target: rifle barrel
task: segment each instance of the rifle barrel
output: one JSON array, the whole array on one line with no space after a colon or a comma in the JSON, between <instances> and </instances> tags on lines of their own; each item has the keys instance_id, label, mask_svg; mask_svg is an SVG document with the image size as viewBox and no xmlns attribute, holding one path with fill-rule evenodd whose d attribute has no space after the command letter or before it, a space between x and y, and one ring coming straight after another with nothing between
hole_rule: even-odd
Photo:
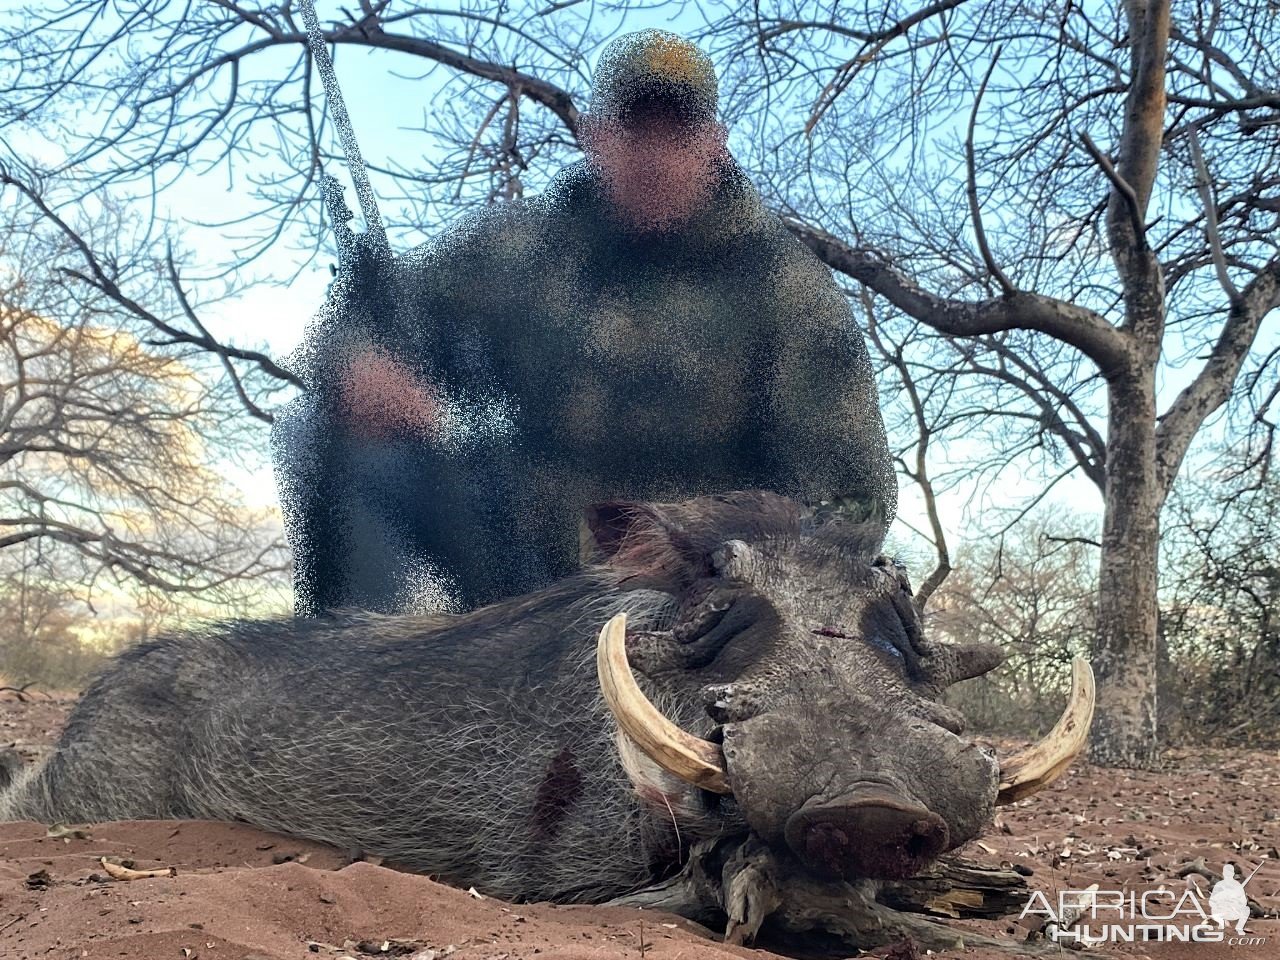
<instances>
[{"instance_id":1,"label":"rifle barrel","mask_svg":"<svg viewBox=\"0 0 1280 960\"><path fill-rule=\"evenodd\" d=\"M338 131L370 239L383 246L387 244L385 231L363 160L336 76L314 7L314 0L299 0L307 32L310 51L321 77L324 91L331 108L335 126Z\"/></svg>"}]
</instances>

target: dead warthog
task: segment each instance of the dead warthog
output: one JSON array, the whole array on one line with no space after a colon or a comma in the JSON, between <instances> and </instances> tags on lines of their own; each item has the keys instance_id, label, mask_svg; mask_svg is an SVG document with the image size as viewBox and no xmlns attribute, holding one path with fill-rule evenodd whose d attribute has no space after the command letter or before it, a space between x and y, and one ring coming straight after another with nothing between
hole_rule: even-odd
<instances>
[{"instance_id":1,"label":"dead warthog","mask_svg":"<svg viewBox=\"0 0 1280 960\"><path fill-rule=\"evenodd\" d=\"M463 615L393 616L351 613L326 620L242 622L145 643L121 655L81 699L52 755L0 796L0 819L79 822L126 818L200 818L236 820L361 851L507 899L571 902L645 901L640 891L666 881L668 893L648 900L705 917L707 896L748 934L786 898L784 875L841 888L868 878L909 878L944 852L978 835L997 802L1025 795L1057 776L1081 745L1091 709L1087 667L1065 719L1046 742L1004 762L963 737L963 719L936 699L948 685L993 669L1001 655L989 645L941 645L925 639L903 575L875 554L876 531L814 520L804 508L772 493L744 492L674 504L607 504L588 513L596 562L579 574L537 592ZM688 881L693 859L706 855L700 871L755 869L755 878L711 892ZM774 890L751 899L752 883Z\"/></svg>"}]
</instances>

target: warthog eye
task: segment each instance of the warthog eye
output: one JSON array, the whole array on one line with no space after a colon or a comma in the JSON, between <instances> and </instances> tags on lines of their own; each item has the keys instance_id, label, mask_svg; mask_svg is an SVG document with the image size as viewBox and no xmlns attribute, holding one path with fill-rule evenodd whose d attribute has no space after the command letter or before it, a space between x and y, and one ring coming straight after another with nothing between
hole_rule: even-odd
<instances>
[{"instance_id":1,"label":"warthog eye","mask_svg":"<svg viewBox=\"0 0 1280 960\"><path fill-rule=\"evenodd\" d=\"M905 659L903 652L893 641L875 632L867 638L867 642L872 646L888 653L900 660Z\"/></svg>"},{"instance_id":2,"label":"warthog eye","mask_svg":"<svg viewBox=\"0 0 1280 960\"><path fill-rule=\"evenodd\" d=\"M854 637L837 628L829 626L825 626L811 630L815 635L849 640L861 640L877 651L888 654L900 662L907 675L915 680L916 671L914 665L908 658L901 646L893 637L887 636L878 630L867 630L862 638Z\"/></svg>"},{"instance_id":3,"label":"warthog eye","mask_svg":"<svg viewBox=\"0 0 1280 960\"><path fill-rule=\"evenodd\" d=\"M873 632L865 639L868 644L901 660L905 658L901 649L891 640L877 632ZM814 635L844 639L856 639L834 627L826 626L812 630Z\"/></svg>"}]
</instances>

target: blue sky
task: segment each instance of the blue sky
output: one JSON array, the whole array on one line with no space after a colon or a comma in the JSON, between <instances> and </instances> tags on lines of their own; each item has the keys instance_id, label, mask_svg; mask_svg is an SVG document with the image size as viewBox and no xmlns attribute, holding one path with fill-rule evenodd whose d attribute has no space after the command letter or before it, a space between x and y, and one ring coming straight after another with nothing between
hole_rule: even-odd
<instances>
[{"instance_id":1,"label":"blue sky","mask_svg":"<svg viewBox=\"0 0 1280 960\"><path fill-rule=\"evenodd\" d=\"M333 253L312 259L300 246L303 238L286 238L237 280L268 279L274 282L254 284L237 299L209 307L206 322L215 334L234 343L263 344L272 355L283 356L297 344L329 281ZM444 76L415 79L394 76L395 72L421 67L419 61L387 52L340 49L336 69L362 151L373 165L384 165L394 157L403 161L407 142L420 150L422 136L406 137L406 129L418 129L422 113L437 108ZM939 505L952 547L991 527L991 510L1039 492L1035 479L1014 474L996 488L965 485L943 494ZM248 210L252 202L240 184L227 185L225 172L220 168L206 175L185 177L164 193L164 206L176 220L205 221L213 210L223 219ZM265 455L265 431L263 449L247 468L229 467L228 474L256 505L275 502L274 482ZM184 241L211 265L228 259L236 243L229 230L196 228L184 233ZM1050 499L1074 511L1096 517L1102 505L1096 489L1081 475L1064 481ZM910 531L929 529L919 491L904 480L895 539L904 543L912 539ZM405 250L426 238L397 226L407 221L404 210L387 201L385 189L379 205L396 250ZM628 19L627 28L660 27L685 32L696 31L701 19L690 9L682 18L637 14ZM939 461L962 462L967 452L960 443L936 452ZM356 206L346 169L330 169L346 185L348 204ZM372 176L375 193L386 181L375 172ZM292 61L291 54L277 58L278 66ZM258 70L271 69L264 61L259 61ZM323 22L326 4L318 7Z\"/></svg>"},{"instance_id":2,"label":"blue sky","mask_svg":"<svg viewBox=\"0 0 1280 960\"><path fill-rule=\"evenodd\" d=\"M334 254L311 258L303 248L304 236L288 236L234 279L248 288L239 298L209 306L202 314L211 330L227 342L264 347L275 356L283 356L300 340L308 320L322 301ZM337 70L362 148L369 161L382 166L392 159L406 160L405 151L431 149L420 132L422 116L444 106L441 89L446 73L419 80L407 76L421 71L421 61L404 55L345 47L339 53ZM235 229L197 226L202 222L230 219L252 208L244 179L256 172L254 159L240 160L232 183L222 166L202 175L192 169L164 191L159 203L164 213L184 226L180 234L200 265L212 268L233 258L238 242ZM944 495L940 508L953 544L982 535L993 509L1036 493L1040 479L1009 470L996 488L960 487ZM261 447L248 469L229 467L228 472L256 504L272 503L276 496L267 458L265 429ZM1101 507L1098 491L1079 474L1062 483L1050 500L1096 519ZM689 4L680 17L641 11L628 15L627 29L655 26L691 33L702 24L697 8ZM404 250L426 238L397 226L409 221L403 209L385 199L388 191L383 189L382 211L396 250ZM904 540L907 526L927 527L916 490L903 483L900 534ZM281 50L253 59L248 68L264 79L292 64L297 51ZM940 461L961 462L974 452L960 441L935 452ZM55 159L53 146L33 140L19 145L29 153ZM1163 377L1162 391L1166 401L1187 377L1175 373ZM321 0L319 10L322 21L338 4ZM386 183L375 173L373 177L375 192ZM344 169L330 170L350 185ZM348 201L354 206L353 193L348 186ZM320 103L317 83L315 105Z\"/></svg>"}]
</instances>

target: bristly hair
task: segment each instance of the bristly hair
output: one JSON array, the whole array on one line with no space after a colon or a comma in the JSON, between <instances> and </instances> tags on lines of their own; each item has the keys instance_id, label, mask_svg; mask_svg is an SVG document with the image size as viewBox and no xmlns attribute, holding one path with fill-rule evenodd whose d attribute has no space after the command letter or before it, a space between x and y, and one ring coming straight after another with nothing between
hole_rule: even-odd
<instances>
[{"instance_id":1,"label":"bristly hair","mask_svg":"<svg viewBox=\"0 0 1280 960\"><path fill-rule=\"evenodd\" d=\"M613 569L629 571L629 575L647 583L669 583L705 573L697 564L707 563L712 552L726 541L737 539L751 544L769 540L795 540L812 537L830 545L851 560L873 561L884 534L879 523L835 520L818 521L812 509L779 494L761 490L747 490L697 498L677 503L608 503L589 508L586 519L596 544L596 560Z\"/></svg>"}]
</instances>

